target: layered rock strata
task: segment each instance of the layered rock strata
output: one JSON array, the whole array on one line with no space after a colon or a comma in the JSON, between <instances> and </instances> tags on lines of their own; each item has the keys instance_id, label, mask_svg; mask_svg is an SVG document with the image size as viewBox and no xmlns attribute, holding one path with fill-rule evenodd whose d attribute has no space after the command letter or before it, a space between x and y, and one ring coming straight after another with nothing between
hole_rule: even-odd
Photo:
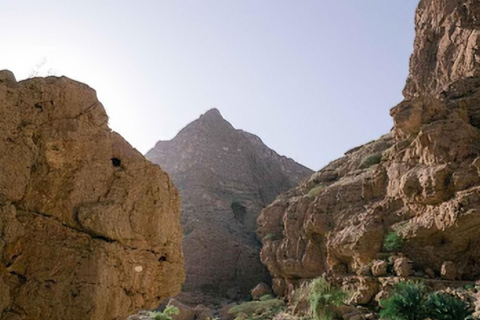
<instances>
[{"instance_id":1,"label":"layered rock strata","mask_svg":"<svg viewBox=\"0 0 480 320\"><path fill-rule=\"evenodd\" d=\"M64 77L36 78L17 82L10 71L0 71L0 320L55 319L59 320L94 319L122 319L141 307L150 308L156 307L161 299L178 293L184 277L178 193L165 172L149 162L119 135L109 129L107 116L93 89Z\"/></svg>"},{"instance_id":2,"label":"layered rock strata","mask_svg":"<svg viewBox=\"0 0 480 320\"><path fill-rule=\"evenodd\" d=\"M184 230L184 248L187 276L183 291L234 298L247 293L258 283L268 281L268 275L259 258L260 243L255 234L257 218L263 208L275 199L277 195L298 184L302 178L309 176L313 172L288 158L281 156L263 144L261 140L256 136L235 128L223 118L218 110L212 109L180 131L176 137L170 141L161 141L145 155L153 162L158 164L171 176L181 195L182 203L182 223Z\"/></svg>"},{"instance_id":3,"label":"layered rock strata","mask_svg":"<svg viewBox=\"0 0 480 320\"><path fill-rule=\"evenodd\" d=\"M430 278L473 281L480 278L480 56L478 50L480 43L480 5L479 1L421 0L417 11L415 50L411 58L410 72L404 92L405 100L391 110L394 126L393 131L375 141L350 151L312 176L298 187L282 195L271 205L264 210L258 220L258 233L263 239L262 260L272 274L275 293L286 296L303 281L325 274L334 278L343 279L347 288L349 280L357 283L356 288L366 287L369 294L361 296L357 302L363 304L371 302L382 284L373 277L390 276Z\"/></svg>"}]
</instances>

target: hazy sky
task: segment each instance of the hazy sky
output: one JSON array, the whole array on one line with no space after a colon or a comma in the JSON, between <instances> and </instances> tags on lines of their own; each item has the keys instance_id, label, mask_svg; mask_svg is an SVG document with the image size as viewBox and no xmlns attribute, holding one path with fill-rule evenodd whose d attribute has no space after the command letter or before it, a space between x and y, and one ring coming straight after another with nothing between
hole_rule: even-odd
<instances>
[{"instance_id":1,"label":"hazy sky","mask_svg":"<svg viewBox=\"0 0 480 320\"><path fill-rule=\"evenodd\" d=\"M167 0L123 0L44 1L0 0L0 69L13 70L18 80L28 78L36 68L40 76L48 74L64 75L87 84L94 88L110 117L110 126L144 154L158 141L170 139L183 127L214 106L235 126L258 135L269 147L314 169L318 169L351 148L372 140L389 131L392 125L388 110L402 99L401 93L408 73L408 59L411 54L414 34L414 11L418 0Z\"/></svg>"}]
</instances>

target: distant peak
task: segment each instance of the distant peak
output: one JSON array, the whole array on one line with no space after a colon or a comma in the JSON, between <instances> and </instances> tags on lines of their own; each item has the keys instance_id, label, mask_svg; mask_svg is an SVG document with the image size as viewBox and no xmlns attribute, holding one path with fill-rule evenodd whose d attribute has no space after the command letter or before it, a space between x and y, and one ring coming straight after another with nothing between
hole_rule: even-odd
<instances>
[{"instance_id":1,"label":"distant peak","mask_svg":"<svg viewBox=\"0 0 480 320\"><path fill-rule=\"evenodd\" d=\"M221 114L219 110L215 108L213 108L209 110L204 114L200 117L202 118L210 120L224 120L224 119Z\"/></svg>"}]
</instances>

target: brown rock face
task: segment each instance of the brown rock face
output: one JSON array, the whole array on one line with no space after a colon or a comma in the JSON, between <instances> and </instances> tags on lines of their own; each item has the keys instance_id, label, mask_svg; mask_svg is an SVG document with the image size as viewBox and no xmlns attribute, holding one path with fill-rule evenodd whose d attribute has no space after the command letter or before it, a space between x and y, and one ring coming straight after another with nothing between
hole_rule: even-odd
<instances>
[{"instance_id":1,"label":"brown rock face","mask_svg":"<svg viewBox=\"0 0 480 320\"><path fill-rule=\"evenodd\" d=\"M375 141L350 151L312 176L305 183L281 196L260 214L258 234L263 238L262 259L273 277L276 291L289 292L289 286L326 273L331 277L368 276L374 261L403 256L403 262L412 261L412 265L398 261L394 269L402 276L417 275L442 276L447 279L470 280L480 279L480 68L477 54L480 12L480 3L476 1L449 1L425 0L420 2L417 14L417 36L403 102L391 110L394 123L393 131ZM400 266L409 265L410 271ZM385 274L374 270L377 276Z\"/></svg>"},{"instance_id":2,"label":"brown rock face","mask_svg":"<svg viewBox=\"0 0 480 320\"><path fill-rule=\"evenodd\" d=\"M447 261L442 264L441 270L441 274L442 278L449 280L455 280L456 276L456 269L454 263L450 261Z\"/></svg>"},{"instance_id":3,"label":"brown rock face","mask_svg":"<svg viewBox=\"0 0 480 320\"><path fill-rule=\"evenodd\" d=\"M417 36L414 45L414 51L410 63L410 74L404 92L405 97L409 99L419 96L431 95L435 96L446 90L449 85L459 80L469 82L480 75L480 3L475 0L422 0L418 7L416 17L416 32Z\"/></svg>"},{"instance_id":4,"label":"brown rock face","mask_svg":"<svg viewBox=\"0 0 480 320\"><path fill-rule=\"evenodd\" d=\"M388 265L386 261L382 260L374 260L372 266L371 271L373 276L378 277L382 276L386 276L388 274L387 269L388 269Z\"/></svg>"},{"instance_id":5,"label":"brown rock face","mask_svg":"<svg viewBox=\"0 0 480 320\"><path fill-rule=\"evenodd\" d=\"M184 228L184 250L187 274L184 290L212 294L228 295L233 299L236 292L247 294L257 283L268 281L268 275L259 258L260 243L255 236L256 220L261 210L279 194L298 184L301 179L310 175L312 171L277 153L265 146L259 138L249 133L234 128L223 118L218 110L212 109L187 126L172 141L161 141L145 155L153 162L158 164L169 173L180 192L182 201L182 224Z\"/></svg>"},{"instance_id":6,"label":"brown rock face","mask_svg":"<svg viewBox=\"0 0 480 320\"><path fill-rule=\"evenodd\" d=\"M178 194L168 177L160 168L150 163L107 125L108 118L94 91L85 85L66 78L36 78L17 83L9 71L0 71L0 319L30 320L39 319L75 320L80 319L122 319L140 307L153 308L161 299L179 292L184 276Z\"/></svg>"},{"instance_id":7,"label":"brown rock face","mask_svg":"<svg viewBox=\"0 0 480 320\"><path fill-rule=\"evenodd\" d=\"M394 263L394 270L396 274L400 277L408 277L412 275L413 271L412 267L412 263L408 258L402 257L401 258L397 258Z\"/></svg>"},{"instance_id":8,"label":"brown rock face","mask_svg":"<svg viewBox=\"0 0 480 320\"><path fill-rule=\"evenodd\" d=\"M254 300L259 299L263 296L268 294L272 292L271 291L268 285L264 283L260 283L251 290L251 295Z\"/></svg>"}]
</instances>

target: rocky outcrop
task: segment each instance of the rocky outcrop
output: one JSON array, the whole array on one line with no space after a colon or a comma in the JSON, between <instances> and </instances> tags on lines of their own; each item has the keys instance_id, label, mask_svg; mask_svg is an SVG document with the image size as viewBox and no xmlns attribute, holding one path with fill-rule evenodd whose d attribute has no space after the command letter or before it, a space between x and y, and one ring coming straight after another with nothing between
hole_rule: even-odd
<instances>
[{"instance_id":1,"label":"rocky outcrop","mask_svg":"<svg viewBox=\"0 0 480 320\"><path fill-rule=\"evenodd\" d=\"M417 11L415 50L411 59L410 73L404 93L406 99L390 111L395 125L391 132L377 140L352 150L313 175L298 187L282 195L260 215L258 233L263 239L262 259L272 275L275 292L288 295L294 287L306 280L325 274L332 278L363 277L364 281L372 276L372 267L375 276L393 275L443 278L447 280L475 280L480 278L480 71L478 56L480 5L477 1L422 0ZM362 303L371 301L371 291ZM388 264L380 269L379 260Z\"/></svg>"},{"instance_id":2,"label":"rocky outcrop","mask_svg":"<svg viewBox=\"0 0 480 320\"><path fill-rule=\"evenodd\" d=\"M285 157L280 156L263 144L259 138L249 133L236 129L222 117L218 110L212 109L180 131L176 137L170 141L161 141L145 155L153 162L158 164L171 176L181 195L182 201L182 223L184 230L184 250L187 274L184 290L206 294L217 294L234 298L239 294L247 294L257 283L268 281L268 275L259 259L260 244L255 235L256 220L261 210L279 194L298 184L301 179L310 175L312 171Z\"/></svg>"},{"instance_id":3,"label":"rocky outcrop","mask_svg":"<svg viewBox=\"0 0 480 320\"><path fill-rule=\"evenodd\" d=\"M255 300L257 300L266 295L270 294L271 292L271 291L268 285L264 283L260 283L251 290L251 297Z\"/></svg>"},{"instance_id":4,"label":"rocky outcrop","mask_svg":"<svg viewBox=\"0 0 480 320\"><path fill-rule=\"evenodd\" d=\"M410 72L404 92L405 98L410 99L420 96L436 96L447 90L450 85L456 82L456 86L478 87L474 78L480 77L480 3L475 0L461 0L457 1L447 0L421 0L416 15L416 37L414 45L414 52L410 61ZM467 88L463 89L468 92Z\"/></svg>"},{"instance_id":5,"label":"rocky outcrop","mask_svg":"<svg viewBox=\"0 0 480 320\"><path fill-rule=\"evenodd\" d=\"M108 118L94 91L85 85L63 77L34 78L17 83L12 73L1 70L0 75L0 320L66 319L122 319L140 307L155 308L159 301L178 292L184 277L178 194L166 173L148 161L107 125Z\"/></svg>"}]
</instances>

